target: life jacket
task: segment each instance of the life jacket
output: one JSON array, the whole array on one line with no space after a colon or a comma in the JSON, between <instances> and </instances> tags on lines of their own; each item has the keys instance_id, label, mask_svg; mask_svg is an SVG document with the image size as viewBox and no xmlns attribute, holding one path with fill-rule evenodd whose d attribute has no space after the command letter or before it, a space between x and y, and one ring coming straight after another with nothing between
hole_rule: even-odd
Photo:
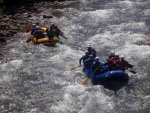
<instances>
[{"instance_id":1,"label":"life jacket","mask_svg":"<svg viewBox=\"0 0 150 113\"><path fill-rule=\"evenodd\" d=\"M48 38L52 38L55 37L55 34L53 30L49 29L47 32Z\"/></svg>"},{"instance_id":2,"label":"life jacket","mask_svg":"<svg viewBox=\"0 0 150 113\"><path fill-rule=\"evenodd\" d=\"M109 55L108 58L110 59L116 56L114 55Z\"/></svg>"},{"instance_id":3,"label":"life jacket","mask_svg":"<svg viewBox=\"0 0 150 113\"><path fill-rule=\"evenodd\" d=\"M114 63L119 59L117 57L113 57L109 59L107 59L108 63Z\"/></svg>"},{"instance_id":4,"label":"life jacket","mask_svg":"<svg viewBox=\"0 0 150 113\"><path fill-rule=\"evenodd\" d=\"M123 67L128 67L128 63L129 64L126 60L121 60L119 61L121 62L117 63Z\"/></svg>"},{"instance_id":5,"label":"life jacket","mask_svg":"<svg viewBox=\"0 0 150 113\"><path fill-rule=\"evenodd\" d=\"M92 48L88 49L89 56L91 54L93 54L95 55L97 52Z\"/></svg>"},{"instance_id":6,"label":"life jacket","mask_svg":"<svg viewBox=\"0 0 150 113\"><path fill-rule=\"evenodd\" d=\"M83 62L89 58L89 56L88 55L84 55L83 58Z\"/></svg>"},{"instance_id":7,"label":"life jacket","mask_svg":"<svg viewBox=\"0 0 150 113\"><path fill-rule=\"evenodd\" d=\"M97 69L101 64L100 62L94 62L91 67L91 68L93 71Z\"/></svg>"},{"instance_id":8,"label":"life jacket","mask_svg":"<svg viewBox=\"0 0 150 113\"><path fill-rule=\"evenodd\" d=\"M58 37L61 32L62 31L58 28L53 30L55 31L54 32L57 37Z\"/></svg>"},{"instance_id":9,"label":"life jacket","mask_svg":"<svg viewBox=\"0 0 150 113\"><path fill-rule=\"evenodd\" d=\"M88 58L88 59L84 61L84 65L86 68L90 68L91 64L92 65L94 61L94 59Z\"/></svg>"},{"instance_id":10,"label":"life jacket","mask_svg":"<svg viewBox=\"0 0 150 113\"><path fill-rule=\"evenodd\" d=\"M34 31L35 33L36 27L33 27L31 30L31 35L33 35Z\"/></svg>"},{"instance_id":11,"label":"life jacket","mask_svg":"<svg viewBox=\"0 0 150 113\"><path fill-rule=\"evenodd\" d=\"M101 63L99 62L94 62L91 67L91 71L92 71L94 75L100 74L101 72Z\"/></svg>"},{"instance_id":12,"label":"life jacket","mask_svg":"<svg viewBox=\"0 0 150 113\"><path fill-rule=\"evenodd\" d=\"M87 55L85 55L81 57L79 61L80 66L81 64L82 59L84 64L84 61L88 59L90 57Z\"/></svg>"},{"instance_id":13,"label":"life jacket","mask_svg":"<svg viewBox=\"0 0 150 113\"><path fill-rule=\"evenodd\" d=\"M41 31L43 30L35 30L35 32L33 33L36 38L43 38L44 36L43 32Z\"/></svg>"}]
</instances>

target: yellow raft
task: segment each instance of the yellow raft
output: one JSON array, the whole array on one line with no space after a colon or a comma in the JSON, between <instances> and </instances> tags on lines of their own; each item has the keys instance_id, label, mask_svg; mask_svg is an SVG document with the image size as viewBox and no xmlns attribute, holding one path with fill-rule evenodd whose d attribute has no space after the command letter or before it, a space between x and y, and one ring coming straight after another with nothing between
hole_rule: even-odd
<instances>
[{"instance_id":1,"label":"yellow raft","mask_svg":"<svg viewBox=\"0 0 150 113\"><path fill-rule=\"evenodd\" d=\"M53 45L53 46L60 41L59 40L57 37L52 37L54 38L50 39L46 37L47 38L42 38L38 39L32 35L30 35L30 39L31 38L33 43L36 44L46 44Z\"/></svg>"},{"instance_id":2,"label":"yellow raft","mask_svg":"<svg viewBox=\"0 0 150 113\"><path fill-rule=\"evenodd\" d=\"M30 35L30 39L31 38L33 43L36 44L46 44L50 45L55 46L55 44L59 42L59 39L56 37L52 37L54 38L50 39L47 37L42 38L38 39L34 36L32 35ZM41 30L45 33L47 28L49 27L40 27ZM69 38L63 35L60 36L66 40Z\"/></svg>"}]
</instances>

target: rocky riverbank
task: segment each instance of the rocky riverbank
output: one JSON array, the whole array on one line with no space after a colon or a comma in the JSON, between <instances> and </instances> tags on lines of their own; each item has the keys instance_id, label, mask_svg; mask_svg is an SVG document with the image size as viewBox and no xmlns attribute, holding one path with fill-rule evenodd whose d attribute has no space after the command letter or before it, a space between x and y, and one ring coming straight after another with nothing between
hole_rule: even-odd
<instances>
[{"instance_id":1,"label":"rocky riverbank","mask_svg":"<svg viewBox=\"0 0 150 113\"><path fill-rule=\"evenodd\" d=\"M59 4L58 2L40 2L38 3L33 4L35 5L31 4L31 6L29 3L29 7L23 7L23 6L19 8L16 9L12 7L13 8L8 10L12 10L11 11L10 15L9 13L3 15L3 17L0 21L0 41L2 42L6 42L5 40L6 38L14 36L17 32L25 32L25 29L29 27L33 22L33 20L28 18L31 17L35 16L39 13L49 8L49 7L53 7ZM43 15L43 18L52 18L52 16L50 15Z\"/></svg>"}]
</instances>

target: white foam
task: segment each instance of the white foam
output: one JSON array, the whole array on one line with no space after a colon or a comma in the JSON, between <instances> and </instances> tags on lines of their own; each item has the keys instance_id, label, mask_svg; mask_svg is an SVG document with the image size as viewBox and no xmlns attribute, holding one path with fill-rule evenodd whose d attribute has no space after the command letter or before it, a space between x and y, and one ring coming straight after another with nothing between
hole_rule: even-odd
<instances>
[{"instance_id":1,"label":"white foam","mask_svg":"<svg viewBox=\"0 0 150 113\"><path fill-rule=\"evenodd\" d=\"M132 2L129 0L125 0L123 1L119 1L119 4L123 4L121 5L129 7L133 6L133 2Z\"/></svg>"},{"instance_id":2,"label":"white foam","mask_svg":"<svg viewBox=\"0 0 150 113\"><path fill-rule=\"evenodd\" d=\"M114 105L111 100L112 100L112 98L105 95L106 94L101 93L101 89L98 87L97 86L93 87L88 87L88 88L82 85L78 84L79 85L70 85L65 88L66 89L64 93L64 97L62 102L58 102L57 105L53 105L51 108L51 111L54 113L62 112L65 113L75 112L75 111L79 113L86 113L90 111L94 112L98 112L99 109L103 110L108 112L108 111L113 109L114 107ZM106 105L107 103L107 107Z\"/></svg>"},{"instance_id":3,"label":"white foam","mask_svg":"<svg viewBox=\"0 0 150 113\"><path fill-rule=\"evenodd\" d=\"M94 21L96 17L97 18L101 19L99 18L105 19L109 18L113 13L114 10L112 9L108 9L106 10L102 10L90 11L82 13L85 14L83 15L89 16L93 18L94 18Z\"/></svg>"},{"instance_id":4,"label":"white foam","mask_svg":"<svg viewBox=\"0 0 150 113\"><path fill-rule=\"evenodd\" d=\"M12 75L8 75L7 72L3 75L1 75L0 79L0 83L4 83L2 82L6 81L4 82L9 81L12 79Z\"/></svg>"},{"instance_id":5,"label":"white foam","mask_svg":"<svg viewBox=\"0 0 150 113\"><path fill-rule=\"evenodd\" d=\"M21 60L13 60L7 63L5 63L1 65L1 69L6 71L7 70L12 71L18 69L23 63L23 61Z\"/></svg>"},{"instance_id":6,"label":"white foam","mask_svg":"<svg viewBox=\"0 0 150 113\"><path fill-rule=\"evenodd\" d=\"M146 16L150 16L150 9L145 9L144 14Z\"/></svg>"},{"instance_id":7,"label":"white foam","mask_svg":"<svg viewBox=\"0 0 150 113\"><path fill-rule=\"evenodd\" d=\"M120 54L124 54L125 56L129 58L129 57L133 57L138 58L139 62L140 61L143 59L148 58L148 57L150 54L150 46L146 45L140 45L142 46L136 45L126 45L126 46L118 51ZM138 62L137 60L136 62Z\"/></svg>"}]
</instances>

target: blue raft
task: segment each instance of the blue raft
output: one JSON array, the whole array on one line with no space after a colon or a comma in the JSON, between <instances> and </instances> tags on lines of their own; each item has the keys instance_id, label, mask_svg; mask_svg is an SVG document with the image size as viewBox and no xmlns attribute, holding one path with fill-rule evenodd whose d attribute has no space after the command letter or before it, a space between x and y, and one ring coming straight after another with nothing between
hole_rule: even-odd
<instances>
[{"instance_id":1,"label":"blue raft","mask_svg":"<svg viewBox=\"0 0 150 113\"><path fill-rule=\"evenodd\" d=\"M124 85L122 84L128 83L129 77L127 73L121 70L115 70L109 71L109 67L107 66L102 66L102 69L107 70L105 71L101 74L95 75L92 73L90 73L90 70L85 68L83 69L83 73L87 75L87 76L91 78L93 84L110 85L111 83L111 85L115 85L117 84L118 86L118 83ZM103 64L105 63L103 61L99 61Z\"/></svg>"}]
</instances>

